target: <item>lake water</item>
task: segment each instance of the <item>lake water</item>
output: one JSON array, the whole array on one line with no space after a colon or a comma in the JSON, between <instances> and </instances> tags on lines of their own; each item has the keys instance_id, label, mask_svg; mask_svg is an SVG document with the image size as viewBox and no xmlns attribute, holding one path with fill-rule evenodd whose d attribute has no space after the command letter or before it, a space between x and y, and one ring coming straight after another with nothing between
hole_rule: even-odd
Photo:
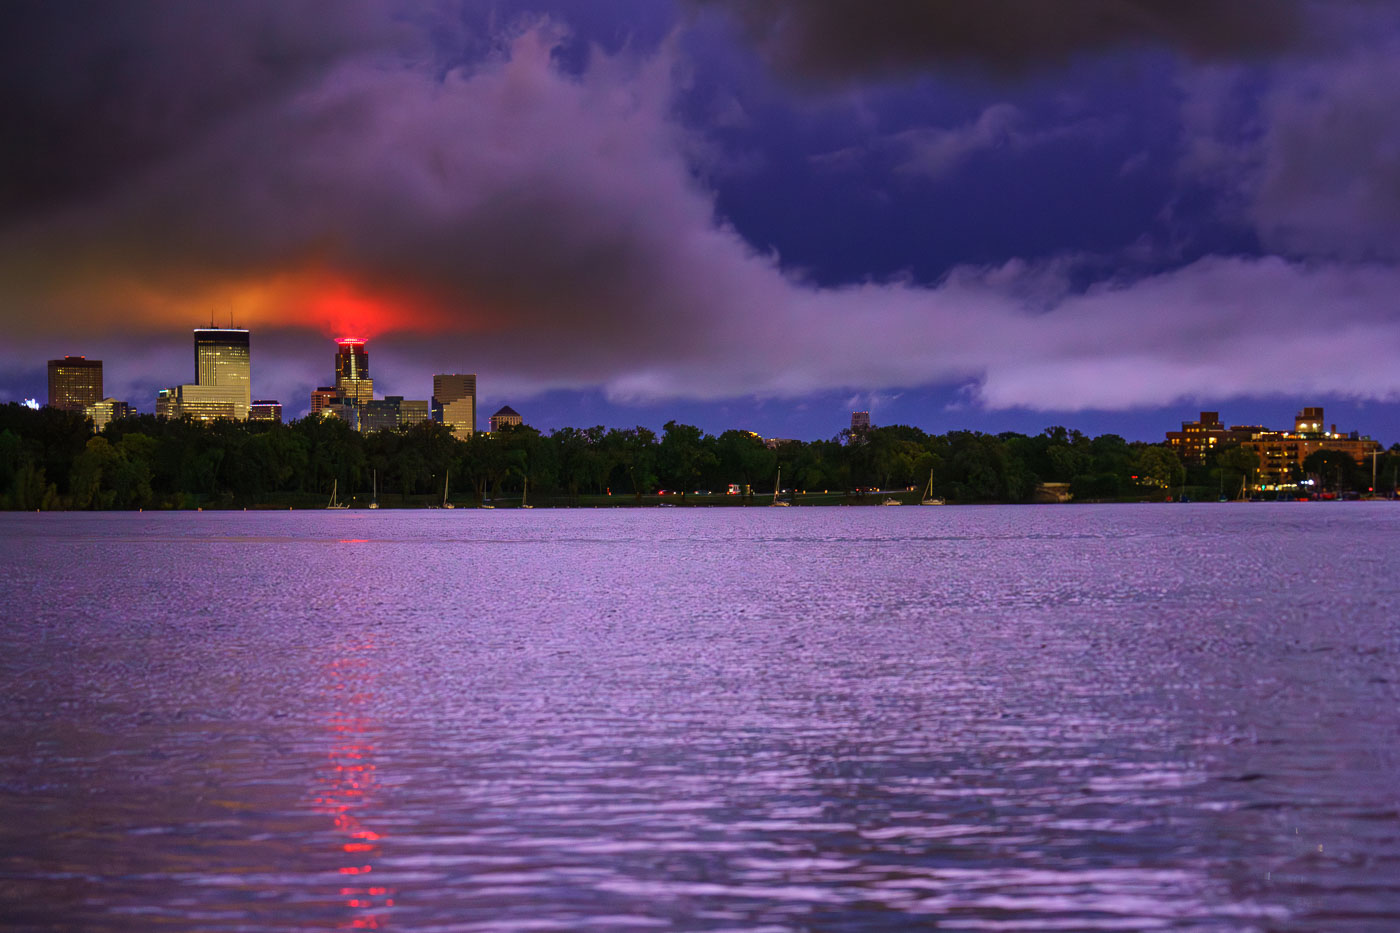
<instances>
[{"instance_id":1,"label":"lake water","mask_svg":"<svg viewBox=\"0 0 1400 933\"><path fill-rule=\"evenodd\" d=\"M1400 504L1388 503L1130 506L0 515L0 926L28 929L743 930L1397 930L1400 918Z\"/></svg>"}]
</instances>

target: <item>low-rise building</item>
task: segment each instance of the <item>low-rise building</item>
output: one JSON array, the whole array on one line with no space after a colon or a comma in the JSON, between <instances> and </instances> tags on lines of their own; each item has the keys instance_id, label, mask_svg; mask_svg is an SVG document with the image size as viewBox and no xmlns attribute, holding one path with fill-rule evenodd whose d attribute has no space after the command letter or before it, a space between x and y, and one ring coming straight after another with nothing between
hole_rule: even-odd
<instances>
[{"instance_id":1,"label":"low-rise building","mask_svg":"<svg viewBox=\"0 0 1400 933\"><path fill-rule=\"evenodd\" d=\"M1302 478L1303 462L1314 452L1325 449L1343 452L1361 464L1373 452L1383 449L1379 443L1354 431L1347 434L1340 433L1335 424L1325 431L1324 408L1306 407L1296 415L1293 431L1273 430L1261 425L1235 425L1227 428L1220 420L1218 412L1202 412L1199 421L1183 422L1181 431L1166 432L1167 441L1185 463L1203 463L1210 451L1236 445L1253 450L1259 462L1255 480L1256 489L1292 485Z\"/></svg>"},{"instance_id":2,"label":"low-rise building","mask_svg":"<svg viewBox=\"0 0 1400 933\"><path fill-rule=\"evenodd\" d=\"M1303 478L1303 464L1309 456L1320 450L1332 450L1346 454L1359 464L1363 464L1370 455L1383 449L1380 443L1355 431L1344 434L1338 431L1335 424L1325 431L1324 411L1322 407L1307 407L1295 417L1295 426L1293 432L1260 430L1241 444L1255 452L1259 460L1257 485L1263 487L1291 485Z\"/></svg>"},{"instance_id":3,"label":"low-rise building","mask_svg":"<svg viewBox=\"0 0 1400 933\"><path fill-rule=\"evenodd\" d=\"M128 403L111 398L106 398L87 406L84 410L86 415L93 420L95 431L101 431L109 422L135 414L135 410Z\"/></svg>"},{"instance_id":4,"label":"low-rise building","mask_svg":"<svg viewBox=\"0 0 1400 933\"><path fill-rule=\"evenodd\" d=\"M157 397L156 412L158 417L176 418L189 417L198 421L212 421L220 419L238 420L247 410L232 393L224 387L193 384L185 384L160 390Z\"/></svg>"},{"instance_id":5,"label":"low-rise building","mask_svg":"<svg viewBox=\"0 0 1400 933\"><path fill-rule=\"evenodd\" d=\"M403 400L401 396L388 396L381 400L371 400L360 403L361 417L360 430L366 433L382 430L397 430L399 426L400 406Z\"/></svg>"},{"instance_id":6,"label":"low-rise building","mask_svg":"<svg viewBox=\"0 0 1400 933\"><path fill-rule=\"evenodd\" d=\"M1184 463L1200 463L1205 461L1207 455L1211 450L1243 442L1251 437L1254 431L1264 429L1245 426L1226 427L1220 420L1218 411L1201 411L1199 421L1183 422L1181 430L1166 432L1166 441Z\"/></svg>"},{"instance_id":7,"label":"low-rise building","mask_svg":"<svg viewBox=\"0 0 1400 933\"><path fill-rule=\"evenodd\" d=\"M1073 500L1073 496L1070 490L1071 483L1061 482L1039 483L1035 488L1033 501L1040 504L1065 503Z\"/></svg>"},{"instance_id":8,"label":"low-rise building","mask_svg":"<svg viewBox=\"0 0 1400 933\"><path fill-rule=\"evenodd\" d=\"M334 418L344 421L355 431L359 431L361 423L361 408L352 400L337 397L335 400L321 410L320 416L324 418Z\"/></svg>"},{"instance_id":9,"label":"low-rise building","mask_svg":"<svg viewBox=\"0 0 1400 933\"><path fill-rule=\"evenodd\" d=\"M278 400L255 400L250 404L249 415L249 421L264 421L282 423L282 406Z\"/></svg>"},{"instance_id":10,"label":"low-rise building","mask_svg":"<svg viewBox=\"0 0 1400 933\"><path fill-rule=\"evenodd\" d=\"M178 395L178 387L168 387L158 391L155 406L155 413L158 418L174 418L179 416Z\"/></svg>"},{"instance_id":11,"label":"low-rise building","mask_svg":"<svg viewBox=\"0 0 1400 933\"><path fill-rule=\"evenodd\" d=\"M489 418L490 432L497 432L507 425L520 426L523 422L522 417L508 405L503 407Z\"/></svg>"},{"instance_id":12,"label":"low-rise building","mask_svg":"<svg viewBox=\"0 0 1400 933\"><path fill-rule=\"evenodd\" d=\"M399 405L399 427L407 427L429 421L431 417L431 409L429 400L412 400L402 399Z\"/></svg>"},{"instance_id":13,"label":"low-rise building","mask_svg":"<svg viewBox=\"0 0 1400 933\"><path fill-rule=\"evenodd\" d=\"M322 413L324 409L336 402L343 399L338 388L332 386L317 387L311 394L310 401L310 413L314 415Z\"/></svg>"}]
</instances>

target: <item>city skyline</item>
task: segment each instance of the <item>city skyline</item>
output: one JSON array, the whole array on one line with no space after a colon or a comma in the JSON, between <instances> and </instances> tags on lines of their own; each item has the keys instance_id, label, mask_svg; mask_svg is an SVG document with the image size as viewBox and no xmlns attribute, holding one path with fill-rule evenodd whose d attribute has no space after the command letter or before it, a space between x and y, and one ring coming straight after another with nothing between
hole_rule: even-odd
<instances>
[{"instance_id":1,"label":"city skyline","mask_svg":"<svg viewBox=\"0 0 1400 933\"><path fill-rule=\"evenodd\" d=\"M1 152L0 401L40 396L44 360L75 353L109 360L106 395L137 403L178 379L169 335L212 312L259 332L258 396L279 398L293 417L325 377L316 344L346 333L376 341L375 389L421 399L426 375L469 369L480 377L485 408L528 405L535 424L656 423L670 414L711 428L742 421L771 436L821 436L855 410L928 429L1028 430L1066 422L1146 440L1202 409L1232 409L1245 421L1281 422L1300 404L1321 404L1374 437L1400 437L1400 327L1392 300L1400 281L1390 119L1400 12L1380 4L1280 2L1230 0L1208 7L1067 2L1052 23L1016 3L963 14L947 3L887 4L852 21L842 3L623 2L605 7L555 2L470 3L407 20L391 5L369 0L334 9L252 2L205 17L174 5L85 18L85 42L74 42L60 3L15 16L7 41L16 43L12 124L30 128Z\"/></svg>"},{"instance_id":2,"label":"city skyline","mask_svg":"<svg viewBox=\"0 0 1400 933\"><path fill-rule=\"evenodd\" d=\"M241 393L249 396L248 408L264 407L258 417L265 419L271 414L267 406L276 406L276 420L283 420L283 412L288 412L287 421L318 412L316 395L323 395L325 401L346 397L353 398L358 406L390 400L403 403L405 394L380 393L375 389L373 379L368 377L368 339L338 336L330 341L335 345L334 385L314 388L306 404L270 398L251 399L256 393L250 385L241 385ZM457 420L443 418L442 406L439 402L439 393L444 392L448 402L465 399L465 405L462 425L471 424L458 436L465 436L475 430L487 430L484 419L477 416L479 397L476 374L451 374L435 373L428 377L431 393L428 399L408 402L409 406L424 405L429 416L425 418L419 418L415 407L409 417L409 424L421 420L446 420L455 425ZM1308 405L1305 400L1292 403L1285 400L1276 400L1268 405L1240 405L1237 410L1246 413L1249 417L1231 418L1234 423L1257 425L1296 422L1303 414L1296 413L1285 418L1277 413L1292 405L1296 408L1302 405L1303 413L1321 411L1323 407ZM1356 427L1357 414L1365 412L1365 407L1343 404L1338 407L1349 428L1341 433L1357 434L1369 440L1374 438L1386 448L1391 443L1400 443L1400 438L1390 441L1384 433ZM1088 434L1105 433L1120 433L1126 440L1161 443L1164 430L1169 443L1173 433L1170 423L1147 425L1141 437L1110 429L1096 430L1093 419L1089 419ZM235 332L247 339L251 332L244 328L195 327L192 332L196 335L196 375L204 368L208 377L212 377L216 369L210 360L203 360L200 355L200 334ZM97 398L101 399L101 377L104 367L103 361L90 359L79 355L72 355L47 362L51 387L55 364L70 362L95 367L98 374ZM867 409L840 412L842 418L849 416L849 425L854 430L858 424L868 426L876 425ZM547 432L561 428L583 427L585 420L534 421L533 426ZM678 418L663 405L653 412L653 420L659 418L655 425L643 425L659 429L663 421L676 420L687 423L685 418ZM123 412L138 413L143 411L141 404L109 397L103 401L117 402L117 417ZM716 434L736 426L734 422L708 423L701 419L693 422L704 430ZM883 420L879 425L904 424L924 428L917 418L902 420L896 417ZM977 425L959 424L951 420L942 430L985 430ZM170 390L157 391L153 412L161 414L165 393ZM1034 435L1039 430L1024 425L1002 429ZM809 440L832 436L818 432L804 439ZM853 405L863 400L860 395L847 400L847 405ZM626 427L630 422L607 423L607 427ZM195 386L179 386L174 389L199 389L197 377ZM52 404L53 392L52 387L44 403ZM1075 423L1066 426L1083 430L1086 425ZM1200 411L1200 416L1215 415L1219 412ZM38 400L38 394L18 401ZM103 423L113 415L108 411ZM1260 412L1267 412L1267 416L1255 416ZM983 433L1000 433L994 429ZM890 402L900 401L897 395ZM1183 428L1189 422L1182 420Z\"/></svg>"}]
</instances>

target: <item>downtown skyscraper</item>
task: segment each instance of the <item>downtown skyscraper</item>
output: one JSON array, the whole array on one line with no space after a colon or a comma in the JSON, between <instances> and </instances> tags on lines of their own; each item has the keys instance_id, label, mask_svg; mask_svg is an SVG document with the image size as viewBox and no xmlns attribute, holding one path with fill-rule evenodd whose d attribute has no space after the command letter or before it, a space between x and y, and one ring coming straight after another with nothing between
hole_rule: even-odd
<instances>
[{"instance_id":1,"label":"downtown skyscraper","mask_svg":"<svg viewBox=\"0 0 1400 933\"><path fill-rule=\"evenodd\" d=\"M362 405L374 399L373 384L369 369L369 359L365 340L361 338L343 337L336 340L337 348L335 367L335 388L339 396L357 405Z\"/></svg>"},{"instance_id":2,"label":"downtown skyscraper","mask_svg":"<svg viewBox=\"0 0 1400 933\"><path fill-rule=\"evenodd\" d=\"M67 411L83 412L88 406L103 400L103 365L101 360L91 360L81 356L66 356L61 359L49 360L47 365L48 389L48 406Z\"/></svg>"},{"instance_id":3,"label":"downtown skyscraper","mask_svg":"<svg viewBox=\"0 0 1400 933\"><path fill-rule=\"evenodd\" d=\"M448 426L458 439L469 439L476 430L476 409L477 379L475 374L434 374L433 379L432 410L434 419Z\"/></svg>"},{"instance_id":4,"label":"downtown skyscraper","mask_svg":"<svg viewBox=\"0 0 1400 933\"><path fill-rule=\"evenodd\" d=\"M157 400L157 414L173 417L190 416L199 420L229 419L244 420L248 417L251 401L250 337L248 329L211 327L194 329L195 382L161 390Z\"/></svg>"}]
</instances>

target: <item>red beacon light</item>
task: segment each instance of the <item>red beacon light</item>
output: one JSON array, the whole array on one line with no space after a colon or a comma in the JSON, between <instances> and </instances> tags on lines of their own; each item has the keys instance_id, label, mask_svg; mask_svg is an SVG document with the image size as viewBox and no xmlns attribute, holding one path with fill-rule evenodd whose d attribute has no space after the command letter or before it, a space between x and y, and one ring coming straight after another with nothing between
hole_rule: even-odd
<instances>
[{"instance_id":1,"label":"red beacon light","mask_svg":"<svg viewBox=\"0 0 1400 933\"><path fill-rule=\"evenodd\" d=\"M362 345L367 342L365 338L353 337L342 337L340 338L336 338L336 343L343 346L352 345Z\"/></svg>"}]
</instances>

